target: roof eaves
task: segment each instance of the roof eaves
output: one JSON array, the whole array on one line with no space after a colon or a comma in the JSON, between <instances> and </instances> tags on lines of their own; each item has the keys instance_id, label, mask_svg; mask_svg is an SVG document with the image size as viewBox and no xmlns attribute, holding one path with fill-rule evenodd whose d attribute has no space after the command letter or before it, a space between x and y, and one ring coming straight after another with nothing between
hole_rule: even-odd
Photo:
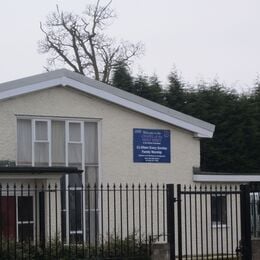
<instances>
[{"instance_id":1,"label":"roof eaves","mask_svg":"<svg viewBox=\"0 0 260 260\"><path fill-rule=\"evenodd\" d=\"M82 82L74 78L67 78L67 85L78 89L82 91L120 105L122 106L158 119L166 122L180 127L189 131L194 132L195 137L206 138L211 138L214 132L215 126L211 124L206 122L184 114L174 110L167 108L163 106L126 92L102 83L97 86L90 83L88 78L86 81ZM104 85L108 88L105 89L100 85Z\"/></svg>"},{"instance_id":2,"label":"roof eaves","mask_svg":"<svg viewBox=\"0 0 260 260\"><path fill-rule=\"evenodd\" d=\"M118 104L161 120L178 126L194 133L195 137L211 138L214 132L215 126L211 124L193 117L163 106L154 102L145 99L122 90L92 79L88 78L81 74L64 69L54 71L45 73L17 80L1 84L0 85L0 100L6 99L15 96L24 94L35 91L60 85L73 87L86 92L99 97ZM131 105L129 107L125 104Z\"/></svg>"},{"instance_id":3,"label":"roof eaves","mask_svg":"<svg viewBox=\"0 0 260 260\"><path fill-rule=\"evenodd\" d=\"M214 131L215 127L214 125L194 117L188 115L167 107L133 94L112 86L99 81L94 80L86 77L84 75L67 70L65 70L64 73L66 77L80 82L87 85L91 86L118 96L130 101L143 105L158 111L166 114L170 116L173 116L183 121L192 122L197 125L208 130L213 131Z\"/></svg>"}]
</instances>

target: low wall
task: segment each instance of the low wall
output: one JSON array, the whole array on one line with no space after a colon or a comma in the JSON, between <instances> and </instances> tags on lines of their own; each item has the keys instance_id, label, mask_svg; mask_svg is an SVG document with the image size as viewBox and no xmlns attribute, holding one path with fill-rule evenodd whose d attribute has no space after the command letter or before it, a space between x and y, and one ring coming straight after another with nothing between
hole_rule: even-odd
<instances>
[{"instance_id":1,"label":"low wall","mask_svg":"<svg viewBox=\"0 0 260 260\"><path fill-rule=\"evenodd\" d=\"M151 259L154 260L159 260L157 259L164 260L170 260L170 248L168 243L159 244L159 243L157 244L153 244L152 247L152 254Z\"/></svg>"},{"instance_id":2,"label":"low wall","mask_svg":"<svg viewBox=\"0 0 260 260\"><path fill-rule=\"evenodd\" d=\"M259 260L260 258L260 239L252 239L252 260Z\"/></svg>"}]
</instances>

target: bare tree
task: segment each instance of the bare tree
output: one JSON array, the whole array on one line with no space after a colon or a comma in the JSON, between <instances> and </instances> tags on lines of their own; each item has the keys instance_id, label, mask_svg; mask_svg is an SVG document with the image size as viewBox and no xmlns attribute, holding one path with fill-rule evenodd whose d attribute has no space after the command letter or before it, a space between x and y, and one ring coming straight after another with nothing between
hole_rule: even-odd
<instances>
[{"instance_id":1,"label":"bare tree","mask_svg":"<svg viewBox=\"0 0 260 260\"><path fill-rule=\"evenodd\" d=\"M51 56L48 59L48 65L51 67L61 64L66 65L76 72L93 77L97 80L104 82L108 82L110 78L111 72L119 62L130 63L134 57L138 56L143 53L143 45L140 43L134 44L127 42L122 42L118 43L115 39L107 36L104 32L107 26L109 26L115 17L115 13L110 7L112 1L110 1L104 6L100 6L100 0L97 0L96 5L88 5L85 11L81 16L68 12L60 11L57 6L57 10L48 16L45 23L41 23L40 27L45 37L39 43L39 51L42 53L47 53Z\"/></svg>"}]
</instances>

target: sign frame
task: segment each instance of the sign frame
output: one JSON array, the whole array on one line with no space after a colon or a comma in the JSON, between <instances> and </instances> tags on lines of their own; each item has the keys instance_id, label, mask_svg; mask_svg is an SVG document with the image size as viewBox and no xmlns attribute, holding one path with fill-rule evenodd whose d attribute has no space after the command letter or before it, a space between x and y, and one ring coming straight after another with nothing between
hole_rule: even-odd
<instances>
[{"instance_id":1,"label":"sign frame","mask_svg":"<svg viewBox=\"0 0 260 260\"><path fill-rule=\"evenodd\" d=\"M153 129L137 128L133 128L133 163L171 163L171 131L167 129Z\"/></svg>"}]
</instances>

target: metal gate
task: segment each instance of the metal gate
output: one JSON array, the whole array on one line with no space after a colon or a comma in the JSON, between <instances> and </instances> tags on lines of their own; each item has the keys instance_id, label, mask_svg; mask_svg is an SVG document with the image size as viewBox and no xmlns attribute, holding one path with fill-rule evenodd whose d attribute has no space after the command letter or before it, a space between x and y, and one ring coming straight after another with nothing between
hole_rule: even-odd
<instances>
[{"instance_id":1,"label":"metal gate","mask_svg":"<svg viewBox=\"0 0 260 260\"><path fill-rule=\"evenodd\" d=\"M248 260L252 259L250 221L250 193L248 184L239 186L233 185L228 186L214 185L195 186L177 185L177 190L172 183L167 186L167 211L168 233L168 241L170 245L170 259L239 259Z\"/></svg>"}]
</instances>

